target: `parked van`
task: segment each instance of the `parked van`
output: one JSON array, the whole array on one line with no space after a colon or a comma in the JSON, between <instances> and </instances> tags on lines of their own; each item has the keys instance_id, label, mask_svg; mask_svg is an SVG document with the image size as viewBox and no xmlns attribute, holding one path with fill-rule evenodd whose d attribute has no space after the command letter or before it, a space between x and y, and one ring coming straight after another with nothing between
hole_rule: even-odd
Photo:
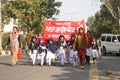
<instances>
[{"instance_id":1,"label":"parked van","mask_svg":"<svg viewBox=\"0 0 120 80\"><path fill-rule=\"evenodd\" d=\"M111 53L115 54L120 55L120 34L102 34L100 38L101 40L102 50L102 54L105 55L109 52L110 53Z\"/></svg>"}]
</instances>

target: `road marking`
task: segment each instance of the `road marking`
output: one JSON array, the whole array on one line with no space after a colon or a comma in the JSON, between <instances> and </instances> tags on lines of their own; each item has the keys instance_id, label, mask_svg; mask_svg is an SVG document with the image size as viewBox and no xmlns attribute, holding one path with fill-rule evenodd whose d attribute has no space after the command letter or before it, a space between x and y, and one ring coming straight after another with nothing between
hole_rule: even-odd
<instances>
[{"instance_id":1,"label":"road marking","mask_svg":"<svg viewBox=\"0 0 120 80\"><path fill-rule=\"evenodd\" d=\"M98 70L97 63L93 64L94 63L91 63L89 75L89 80L99 80Z\"/></svg>"}]
</instances>

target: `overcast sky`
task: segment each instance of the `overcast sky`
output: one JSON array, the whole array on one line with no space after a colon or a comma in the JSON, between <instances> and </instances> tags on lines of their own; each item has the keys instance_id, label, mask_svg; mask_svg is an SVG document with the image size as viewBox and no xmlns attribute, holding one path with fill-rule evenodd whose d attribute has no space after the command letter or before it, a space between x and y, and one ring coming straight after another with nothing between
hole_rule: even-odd
<instances>
[{"instance_id":1,"label":"overcast sky","mask_svg":"<svg viewBox=\"0 0 120 80\"><path fill-rule=\"evenodd\" d=\"M83 19L84 19L86 22L88 17L93 15L98 11L100 10L100 1L98 0L55 0L57 1L61 1L62 2L62 6L60 8L60 13L58 17L58 20L70 20L79 21Z\"/></svg>"}]
</instances>

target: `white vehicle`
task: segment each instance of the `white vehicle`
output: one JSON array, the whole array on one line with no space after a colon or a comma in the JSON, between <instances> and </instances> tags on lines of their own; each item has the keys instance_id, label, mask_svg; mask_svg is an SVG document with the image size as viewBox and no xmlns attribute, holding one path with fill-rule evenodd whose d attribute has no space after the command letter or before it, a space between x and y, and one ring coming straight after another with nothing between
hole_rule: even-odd
<instances>
[{"instance_id":1,"label":"white vehicle","mask_svg":"<svg viewBox=\"0 0 120 80\"><path fill-rule=\"evenodd\" d=\"M102 53L104 55L106 55L109 51L109 53L113 53L119 55L120 55L120 34L102 34L101 37Z\"/></svg>"}]
</instances>

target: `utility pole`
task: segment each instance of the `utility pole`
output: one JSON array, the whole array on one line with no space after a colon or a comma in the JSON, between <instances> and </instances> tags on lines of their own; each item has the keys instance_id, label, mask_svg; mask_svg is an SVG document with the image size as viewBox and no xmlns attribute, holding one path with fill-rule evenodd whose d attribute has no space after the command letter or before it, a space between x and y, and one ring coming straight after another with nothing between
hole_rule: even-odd
<instances>
[{"instance_id":1,"label":"utility pole","mask_svg":"<svg viewBox=\"0 0 120 80\"><path fill-rule=\"evenodd\" d=\"M1 4L1 0L0 1L0 50L2 50L2 21L1 8L2 8Z\"/></svg>"}]
</instances>

